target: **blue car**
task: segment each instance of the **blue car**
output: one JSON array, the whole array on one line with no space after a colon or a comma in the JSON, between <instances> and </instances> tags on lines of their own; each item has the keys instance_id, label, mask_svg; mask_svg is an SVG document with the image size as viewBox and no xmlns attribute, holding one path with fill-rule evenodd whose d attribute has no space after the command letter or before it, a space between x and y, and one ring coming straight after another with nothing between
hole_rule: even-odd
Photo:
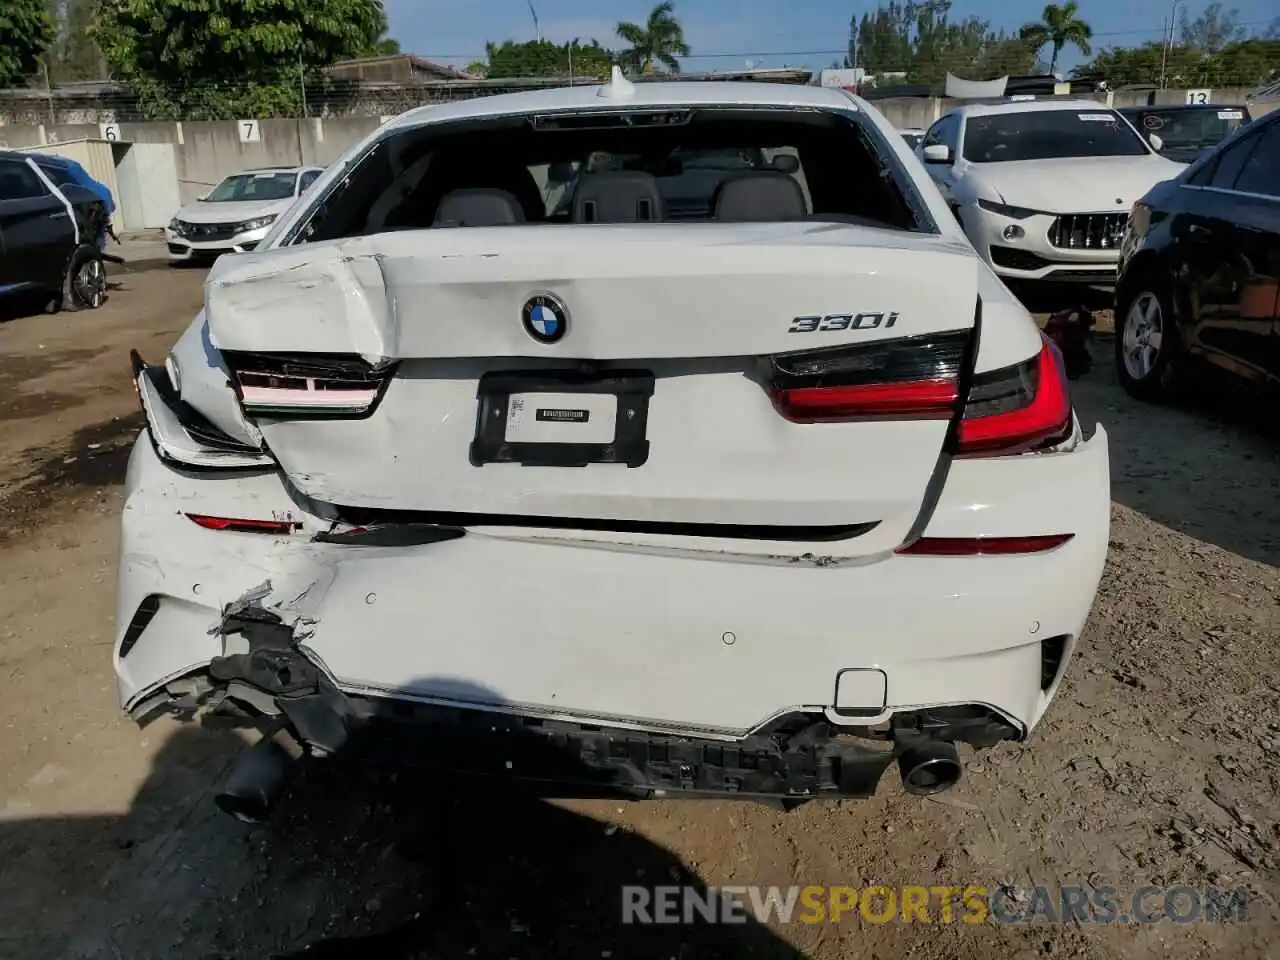
<instances>
[{"instance_id":1,"label":"blue car","mask_svg":"<svg viewBox=\"0 0 1280 960\"><path fill-rule=\"evenodd\" d=\"M57 155L32 153L32 158L40 169L58 186L68 183L83 187L91 191L102 200L108 220L108 232L110 219L116 208L111 191L106 185L97 180L77 161ZM100 249L105 249L106 233L95 240Z\"/></svg>"}]
</instances>

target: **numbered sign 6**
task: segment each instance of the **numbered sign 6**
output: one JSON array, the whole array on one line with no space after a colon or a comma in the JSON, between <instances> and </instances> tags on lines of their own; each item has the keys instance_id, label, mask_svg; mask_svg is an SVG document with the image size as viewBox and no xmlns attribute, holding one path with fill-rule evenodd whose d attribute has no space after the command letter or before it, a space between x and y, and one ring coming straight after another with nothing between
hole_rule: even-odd
<instances>
[{"instance_id":1,"label":"numbered sign 6","mask_svg":"<svg viewBox=\"0 0 1280 960\"><path fill-rule=\"evenodd\" d=\"M1186 104L1207 104L1211 102L1210 100L1212 91L1209 89L1191 89L1186 91Z\"/></svg>"},{"instance_id":2,"label":"numbered sign 6","mask_svg":"<svg viewBox=\"0 0 1280 960\"><path fill-rule=\"evenodd\" d=\"M119 141L122 139L120 125L117 123L100 123L100 134L101 138L109 141Z\"/></svg>"},{"instance_id":3,"label":"numbered sign 6","mask_svg":"<svg viewBox=\"0 0 1280 960\"><path fill-rule=\"evenodd\" d=\"M261 142L261 133L259 120L255 119L249 120L239 120L236 122L240 143L257 143Z\"/></svg>"}]
</instances>

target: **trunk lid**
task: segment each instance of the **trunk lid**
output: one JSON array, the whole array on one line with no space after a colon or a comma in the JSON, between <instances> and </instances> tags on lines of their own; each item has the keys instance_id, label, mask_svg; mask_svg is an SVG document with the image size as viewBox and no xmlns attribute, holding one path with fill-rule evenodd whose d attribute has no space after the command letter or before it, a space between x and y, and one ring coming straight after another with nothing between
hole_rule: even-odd
<instances>
[{"instance_id":1,"label":"trunk lid","mask_svg":"<svg viewBox=\"0 0 1280 960\"><path fill-rule=\"evenodd\" d=\"M344 373L342 386L370 399L371 410L344 414L266 402L261 387L297 387L322 405L330 398L306 377L241 377L242 396L272 452L303 494L346 507L452 515L471 523L558 521L556 525L639 530L638 525L710 525L727 536L785 540L840 539L876 527L848 550L886 549L905 536L921 510L948 431L947 417L797 423L781 415L770 392L770 356L812 350L922 342L953 331L963 341L974 324L978 265L970 250L945 239L853 225L793 224L570 226L414 231L220 259L206 285L206 315L212 340L241 372L289 356L362 358L375 372L368 381ZM567 326L561 339L544 343L527 329L534 297ZM504 420L501 431L485 431L488 416Z\"/></svg>"}]
</instances>

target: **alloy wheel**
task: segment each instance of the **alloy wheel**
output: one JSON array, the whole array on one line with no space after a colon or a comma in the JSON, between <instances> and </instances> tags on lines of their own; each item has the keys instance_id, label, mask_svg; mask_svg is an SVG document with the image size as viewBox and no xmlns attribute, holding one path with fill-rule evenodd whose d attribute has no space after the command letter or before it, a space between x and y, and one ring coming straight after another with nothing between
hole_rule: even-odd
<instances>
[{"instance_id":1,"label":"alloy wheel","mask_svg":"<svg viewBox=\"0 0 1280 960\"><path fill-rule=\"evenodd\" d=\"M1142 381L1150 376L1158 360L1163 340L1163 318L1159 298L1152 292L1143 292L1134 299L1125 318L1122 336L1123 358L1127 373L1136 381Z\"/></svg>"}]
</instances>

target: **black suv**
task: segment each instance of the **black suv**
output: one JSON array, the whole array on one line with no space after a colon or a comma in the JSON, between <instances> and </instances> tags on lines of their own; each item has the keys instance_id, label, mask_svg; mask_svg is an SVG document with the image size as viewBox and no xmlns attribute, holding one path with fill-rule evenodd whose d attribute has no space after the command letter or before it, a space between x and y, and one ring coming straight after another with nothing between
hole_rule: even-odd
<instances>
[{"instance_id":1,"label":"black suv","mask_svg":"<svg viewBox=\"0 0 1280 960\"><path fill-rule=\"evenodd\" d=\"M1176 178L1156 185L1134 206L1122 244L1116 296L1116 362L1119 381L1134 396L1156 399L1168 394L1192 372L1220 374L1225 381L1259 390L1280 386L1280 110L1242 128Z\"/></svg>"},{"instance_id":2,"label":"black suv","mask_svg":"<svg viewBox=\"0 0 1280 960\"><path fill-rule=\"evenodd\" d=\"M105 301L105 278L98 241L106 229L107 215L101 199L92 191L76 183L54 183L27 153L0 150L0 297L16 292L46 293L53 307L93 308Z\"/></svg>"}]
</instances>

